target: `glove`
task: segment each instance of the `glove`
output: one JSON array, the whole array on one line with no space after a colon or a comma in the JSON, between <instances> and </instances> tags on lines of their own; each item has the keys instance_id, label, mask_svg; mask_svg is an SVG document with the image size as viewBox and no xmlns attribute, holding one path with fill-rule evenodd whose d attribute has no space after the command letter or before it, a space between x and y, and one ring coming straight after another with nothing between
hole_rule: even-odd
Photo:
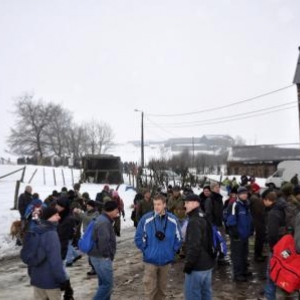
<instances>
[{"instance_id":1,"label":"glove","mask_svg":"<svg viewBox=\"0 0 300 300\"><path fill-rule=\"evenodd\" d=\"M193 271L193 269L190 263L186 263L183 270L184 273L189 274Z\"/></svg>"},{"instance_id":2,"label":"glove","mask_svg":"<svg viewBox=\"0 0 300 300\"><path fill-rule=\"evenodd\" d=\"M70 281L68 280L65 281L60 284L60 289L61 291L65 291L68 287L70 285Z\"/></svg>"}]
</instances>

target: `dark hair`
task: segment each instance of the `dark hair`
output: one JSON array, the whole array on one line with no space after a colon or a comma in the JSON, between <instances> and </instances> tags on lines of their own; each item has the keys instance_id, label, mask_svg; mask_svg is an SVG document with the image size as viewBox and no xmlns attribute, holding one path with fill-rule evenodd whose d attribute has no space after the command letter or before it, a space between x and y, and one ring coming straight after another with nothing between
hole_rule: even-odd
<instances>
[{"instance_id":1,"label":"dark hair","mask_svg":"<svg viewBox=\"0 0 300 300\"><path fill-rule=\"evenodd\" d=\"M277 198L277 194L273 191L270 191L264 195L263 199L264 199L268 200L272 202L276 202Z\"/></svg>"}]
</instances>

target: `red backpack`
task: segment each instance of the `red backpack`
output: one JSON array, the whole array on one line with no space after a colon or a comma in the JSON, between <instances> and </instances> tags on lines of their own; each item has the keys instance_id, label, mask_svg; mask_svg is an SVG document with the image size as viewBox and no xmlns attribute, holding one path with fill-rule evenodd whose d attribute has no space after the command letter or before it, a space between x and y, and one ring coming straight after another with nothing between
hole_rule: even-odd
<instances>
[{"instance_id":1,"label":"red backpack","mask_svg":"<svg viewBox=\"0 0 300 300\"><path fill-rule=\"evenodd\" d=\"M274 281L276 285L284 290L289 293L293 292L300 289L300 254L297 254L295 247L295 240L291 234L287 234L282 237L273 248L273 255L270 261L270 278Z\"/></svg>"}]
</instances>

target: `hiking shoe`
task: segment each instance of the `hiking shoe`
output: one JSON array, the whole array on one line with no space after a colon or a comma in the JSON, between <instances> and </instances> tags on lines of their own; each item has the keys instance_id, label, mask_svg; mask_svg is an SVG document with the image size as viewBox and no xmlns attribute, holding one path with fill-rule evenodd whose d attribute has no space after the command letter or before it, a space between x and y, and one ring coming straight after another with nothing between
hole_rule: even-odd
<instances>
[{"instance_id":1,"label":"hiking shoe","mask_svg":"<svg viewBox=\"0 0 300 300\"><path fill-rule=\"evenodd\" d=\"M92 276L98 274L93 270L91 270L87 272L87 274L88 276Z\"/></svg>"},{"instance_id":2,"label":"hiking shoe","mask_svg":"<svg viewBox=\"0 0 300 300\"><path fill-rule=\"evenodd\" d=\"M254 274L250 271L248 271L243 275L246 277L252 277L253 275Z\"/></svg>"},{"instance_id":3,"label":"hiking shoe","mask_svg":"<svg viewBox=\"0 0 300 300\"><path fill-rule=\"evenodd\" d=\"M74 262L67 262L66 265L66 267L72 267L73 263Z\"/></svg>"},{"instance_id":4,"label":"hiking shoe","mask_svg":"<svg viewBox=\"0 0 300 300\"><path fill-rule=\"evenodd\" d=\"M74 263L78 260L82 258L82 255L79 255L73 259L73 263Z\"/></svg>"}]
</instances>

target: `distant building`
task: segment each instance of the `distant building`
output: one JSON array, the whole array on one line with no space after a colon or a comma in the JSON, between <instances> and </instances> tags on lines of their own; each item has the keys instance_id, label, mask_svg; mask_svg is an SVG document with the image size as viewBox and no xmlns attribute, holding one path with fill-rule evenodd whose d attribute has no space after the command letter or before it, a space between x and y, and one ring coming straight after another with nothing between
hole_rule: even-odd
<instances>
[{"instance_id":1,"label":"distant building","mask_svg":"<svg viewBox=\"0 0 300 300\"><path fill-rule=\"evenodd\" d=\"M300 160L300 149L290 148L285 148L268 145L260 145L256 146L233 146L229 152L227 163L227 175L240 175L245 174L250 176L261 177L265 178L273 174L277 170L277 166L280 162L288 160Z\"/></svg>"}]
</instances>

